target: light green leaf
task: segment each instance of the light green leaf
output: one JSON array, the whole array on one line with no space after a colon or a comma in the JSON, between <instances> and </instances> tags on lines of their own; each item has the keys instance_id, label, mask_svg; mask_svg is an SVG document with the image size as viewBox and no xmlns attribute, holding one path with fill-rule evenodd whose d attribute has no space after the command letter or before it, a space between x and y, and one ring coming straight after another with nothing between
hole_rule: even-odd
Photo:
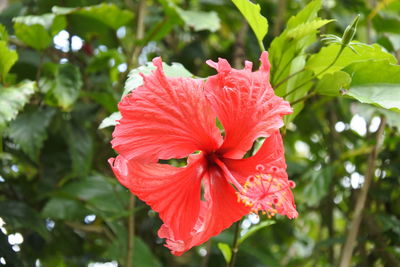
<instances>
[{"instance_id":1,"label":"light green leaf","mask_svg":"<svg viewBox=\"0 0 400 267\"><path fill-rule=\"evenodd\" d=\"M254 32L259 42L261 43L268 31L268 23L267 19L263 16L260 14L261 8L259 4L255 4L248 0L231 0L240 11L247 21Z\"/></svg>"},{"instance_id":2,"label":"light green leaf","mask_svg":"<svg viewBox=\"0 0 400 267\"><path fill-rule=\"evenodd\" d=\"M232 257L232 253L231 249L229 245L225 243L219 242L217 245L223 255L224 259L225 259L226 263L228 263L230 262Z\"/></svg>"},{"instance_id":3,"label":"light green leaf","mask_svg":"<svg viewBox=\"0 0 400 267\"><path fill-rule=\"evenodd\" d=\"M269 220L268 221L264 221L250 228L244 235L239 238L238 242L239 246L241 244L247 239L253 235L260 230L271 225L275 224L275 221Z\"/></svg>"},{"instance_id":4,"label":"light green leaf","mask_svg":"<svg viewBox=\"0 0 400 267\"><path fill-rule=\"evenodd\" d=\"M346 89L350 86L351 78L349 74L345 72L341 71L338 71L333 73L328 73L323 76L321 80L319 80L316 86L316 91L318 94L330 96L339 96L340 94L340 90L342 89Z\"/></svg>"},{"instance_id":5,"label":"light green leaf","mask_svg":"<svg viewBox=\"0 0 400 267\"><path fill-rule=\"evenodd\" d=\"M98 128L101 129L106 128L108 127L117 125L118 122L117 121L121 119L122 116L121 116L120 112L114 112L109 116L104 119L103 120L99 126Z\"/></svg>"},{"instance_id":6,"label":"light green leaf","mask_svg":"<svg viewBox=\"0 0 400 267\"><path fill-rule=\"evenodd\" d=\"M66 110L70 109L79 96L82 85L81 75L78 67L71 64L62 64L57 66L56 72L54 74L54 81L51 91L57 101L59 106Z\"/></svg>"},{"instance_id":7,"label":"light green leaf","mask_svg":"<svg viewBox=\"0 0 400 267\"><path fill-rule=\"evenodd\" d=\"M176 10L178 14L184 22L185 24L186 25L192 28L196 31L208 30L212 32L213 32L217 31L220 27L220 21L218 16L216 12L213 11L207 12L202 11L184 10L178 7L177 6Z\"/></svg>"},{"instance_id":8,"label":"light green leaf","mask_svg":"<svg viewBox=\"0 0 400 267\"><path fill-rule=\"evenodd\" d=\"M51 121L55 113L55 109L43 109L41 110L36 110L32 112L28 112L21 114L13 121L11 123L9 127L6 131L6 134L17 144L21 147L22 151L24 151L31 159L35 161L38 159L40 151L47 136L47 128Z\"/></svg>"},{"instance_id":9,"label":"light green leaf","mask_svg":"<svg viewBox=\"0 0 400 267\"><path fill-rule=\"evenodd\" d=\"M155 66L150 62L145 65L141 66L130 71L128 78L125 84L125 88L123 93L123 97L130 92L143 84L143 79L140 74L141 73L145 75L150 75L151 71L155 69ZM194 77L194 75L189 72L182 64L178 63L173 63L169 65L163 62L163 68L164 72L167 77Z\"/></svg>"},{"instance_id":10,"label":"light green leaf","mask_svg":"<svg viewBox=\"0 0 400 267\"><path fill-rule=\"evenodd\" d=\"M9 37L8 34L8 33L5 26L1 24L0 25L0 41L3 41L8 42Z\"/></svg>"},{"instance_id":11,"label":"light green leaf","mask_svg":"<svg viewBox=\"0 0 400 267\"><path fill-rule=\"evenodd\" d=\"M341 55L334 65L328 69L325 73L332 73L340 70L352 63L365 61L370 60L387 60L391 63L396 64L397 62L396 58L388 52L384 51L382 47L376 44L370 45L360 43L354 46L357 54L353 52L350 48L346 47L343 51ZM330 46L322 48L318 53L311 56L307 63L306 68L313 71L314 73L318 73L325 69L328 65L332 63L340 49L340 45L330 45Z\"/></svg>"},{"instance_id":12,"label":"light green leaf","mask_svg":"<svg viewBox=\"0 0 400 267\"><path fill-rule=\"evenodd\" d=\"M66 27L66 21L64 17L53 14L46 14L38 16L25 16L17 17L13 19L15 33L18 39L22 41L26 44L38 50L42 50L46 48L50 45L52 41L52 37L56 35L60 31Z\"/></svg>"},{"instance_id":13,"label":"light green leaf","mask_svg":"<svg viewBox=\"0 0 400 267\"><path fill-rule=\"evenodd\" d=\"M303 177L306 185L301 195L306 199L304 200L310 207L318 205L322 199L325 197L328 192L329 186L331 182L334 169L330 166L325 166L317 171L313 169L305 173Z\"/></svg>"},{"instance_id":14,"label":"light green leaf","mask_svg":"<svg viewBox=\"0 0 400 267\"><path fill-rule=\"evenodd\" d=\"M80 8L68 8L55 6L51 9L54 14L65 15L76 15L83 16L87 18L90 18L115 30L126 24L133 19L133 13L127 10L123 10L114 4L108 3L102 3L98 5L84 7Z\"/></svg>"},{"instance_id":15,"label":"light green leaf","mask_svg":"<svg viewBox=\"0 0 400 267\"><path fill-rule=\"evenodd\" d=\"M300 82L309 74L300 74L305 77L298 77L295 82L288 83L292 80L281 84L286 78L293 74L294 69L301 70L293 66L299 63L292 62L306 56L306 50L312 43L316 41L316 37L318 30L317 26L322 26L321 19L316 16L321 7L321 0L311 2L305 7L295 16L291 17L286 28L283 33L272 41L269 51L271 66L271 82L273 86L280 84L277 95L284 95L290 91L290 87L294 88L300 85ZM297 35L296 32L300 29L302 33ZM302 94L306 93L308 90L303 90ZM303 25L312 25L313 27L308 27ZM295 96L296 100L299 96ZM302 106L302 102L298 106Z\"/></svg>"},{"instance_id":16,"label":"light green leaf","mask_svg":"<svg viewBox=\"0 0 400 267\"><path fill-rule=\"evenodd\" d=\"M352 64L344 70L352 77L352 81L350 85L350 89L345 93L347 95L352 97L363 103L373 104L377 106L395 111L400 112L400 66L391 64L389 61L383 60L379 61L372 61L360 62Z\"/></svg>"},{"instance_id":17,"label":"light green leaf","mask_svg":"<svg viewBox=\"0 0 400 267\"><path fill-rule=\"evenodd\" d=\"M15 118L20 110L22 109L29 100L30 96L35 92L36 86L35 82L24 82L19 85L14 87L4 88L0 88L0 130L5 123Z\"/></svg>"},{"instance_id":18,"label":"light green leaf","mask_svg":"<svg viewBox=\"0 0 400 267\"><path fill-rule=\"evenodd\" d=\"M3 82L5 78L12 66L14 65L18 58L18 55L16 51L9 49L6 42L4 41L0 41L0 77Z\"/></svg>"},{"instance_id":19,"label":"light green leaf","mask_svg":"<svg viewBox=\"0 0 400 267\"><path fill-rule=\"evenodd\" d=\"M287 32L287 38L298 39L310 34L314 34L318 29L327 24L335 20L318 19L303 23L292 29Z\"/></svg>"}]
</instances>

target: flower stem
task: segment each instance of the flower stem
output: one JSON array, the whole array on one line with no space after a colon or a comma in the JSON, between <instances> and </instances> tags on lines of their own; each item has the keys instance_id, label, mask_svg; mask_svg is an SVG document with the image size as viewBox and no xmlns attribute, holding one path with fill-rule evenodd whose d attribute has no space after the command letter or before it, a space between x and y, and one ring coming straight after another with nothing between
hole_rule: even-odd
<instances>
[{"instance_id":1,"label":"flower stem","mask_svg":"<svg viewBox=\"0 0 400 267\"><path fill-rule=\"evenodd\" d=\"M233 267L235 263L237 254L239 250L239 236L241 220L239 220L239 221L235 223L235 230L234 237L232 245L232 255L230 260L228 264L227 263L227 267Z\"/></svg>"}]
</instances>

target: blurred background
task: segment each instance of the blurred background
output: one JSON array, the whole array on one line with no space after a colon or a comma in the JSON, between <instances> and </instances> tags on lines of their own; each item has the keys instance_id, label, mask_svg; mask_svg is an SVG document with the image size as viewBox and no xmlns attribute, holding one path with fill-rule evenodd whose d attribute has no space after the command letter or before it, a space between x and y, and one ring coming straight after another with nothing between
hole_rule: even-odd
<instances>
[{"instance_id":1,"label":"blurred background","mask_svg":"<svg viewBox=\"0 0 400 267\"><path fill-rule=\"evenodd\" d=\"M116 181L106 160L115 155L110 143L117 106L130 70L146 64L160 54L166 63L179 62L195 76L205 77L215 72L204 63L208 59L227 58L234 67L242 67L245 58L258 64L260 50L255 35L233 3L226 0L117 0L104 2L95 0L0 0L0 203L0 266L127 266L131 261L131 266L225 266L224 258L217 244L221 242L231 244L234 230L229 229L180 257L173 257L156 235L161 222L157 214L139 200L133 202L128 191ZM293 220L277 216L273 225L260 230L241 244L235 266L335 266L343 256L343 247L351 231L355 208L368 175L372 177L367 188L360 228L355 238L352 266L400 266L400 123L399 113L359 103L349 98L314 95L304 100L297 116L286 121L284 140L289 176L297 185L294 191L299 217ZM324 19L336 19L320 29L320 33L341 35L357 14L361 15L355 40L368 44L375 43L394 60L400 58L400 2L387 0L324 0L318 15ZM268 51L272 41L284 31L289 18L305 8L307 0L260 0L261 12L268 20L270 29L263 43ZM243 219L241 226L242 234L268 218L250 215ZM323 45L319 37L311 40L303 51L305 55L317 53ZM273 86L278 82L272 69ZM376 141L384 134L383 145Z\"/></svg>"}]
</instances>

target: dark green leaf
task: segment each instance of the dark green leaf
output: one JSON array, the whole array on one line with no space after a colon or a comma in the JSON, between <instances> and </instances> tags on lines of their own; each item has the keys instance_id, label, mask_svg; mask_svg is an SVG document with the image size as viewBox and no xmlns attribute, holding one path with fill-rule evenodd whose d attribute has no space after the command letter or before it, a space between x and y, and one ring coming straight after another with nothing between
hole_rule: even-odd
<instances>
[{"instance_id":1,"label":"dark green leaf","mask_svg":"<svg viewBox=\"0 0 400 267\"><path fill-rule=\"evenodd\" d=\"M8 227L14 231L22 228L27 229L31 229L39 233L43 238L48 238L49 234L45 226L45 221L41 219L38 213L34 210L22 202L10 201L0 202L0 217L4 219Z\"/></svg>"},{"instance_id":2,"label":"dark green leaf","mask_svg":"<svg viewBox=\"0 0 400 267\"><path fill-rule=\"evenodd\" d=\"M42 216L47 218L63 220L80 220L90 212L77 200L54 197L49 200L44 207L42 211Z\"/></svg>"},{"instance_id":3,"label":"dark green leaf","mask_svg":"<svg viewBox=\"0 0 400 267\"><path fill-rule=\"evenodd\" d=\"M66 110L70 109L79 96L82 85L81 72L80 74L79 68L71 64L62 64L58 65L55 73L54 82L52 85L53 87L51 91L57 101L59 106Z\"/></svg>"},{"instance_id":4,"label":"dark green leaf","mask_svg":"<svg viewBox=\"0 0 400 267\"><path fill-rule=\"evenodd\" d=\"M79 176L84 177L88 174L91 167L93 156L93 139L89 132L84 128L80 125L70 124L66 129L67 141L69 148L70 155L72 163L72 169L74 174Z\"/></svg>"},{"instance_id":5,"label":"dark green leaf","mask_svg":"<svg viewBox=\"0 0 400 267\"><path fill-rule=\"evenodd\" d=\"M10 126L6 132L9 137L17 144L21 147L22 151L24 151L31 159L35 161L38 159L39 153L47 136L47 128L51 121L51 120L55 113L55 109L42 109L24 113L19 115L15 120L11 122Z\"/></svg>"},{"instance_id":6,"label":"dark green leaf","mask_svg":"<svg viewBox=\"0 0 400 267\"><path fill-rule=\"evenodd\" d=\"M247 239L256 233L260 230L271 225L275 224L275 221L269 220L265 221L264 221L252 227L243 235L239 238L238 242L239 246L241 244Z\"/></svg>"}]
</instances>

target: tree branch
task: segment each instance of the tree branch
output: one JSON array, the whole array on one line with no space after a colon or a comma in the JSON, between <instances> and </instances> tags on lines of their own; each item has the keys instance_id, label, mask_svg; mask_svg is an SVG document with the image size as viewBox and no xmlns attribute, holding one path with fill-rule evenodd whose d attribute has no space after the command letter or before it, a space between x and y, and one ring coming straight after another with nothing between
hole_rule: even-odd
<instances>
[{"instance_id":1,"label":"tree branch","mask_svg":"<svg viewBox=\"0 0 400 267\"><path fill-rule=\"evenodd\" d=\"M376 143L368 159L368 168L365 174L365 181L357 198L353 218L348 229L347 238L343 247L342 248L340 263L339 267L346 267L350 266L350 264L360 225L362 218L364 208L367 198L368 191L371 184L375 169L376 161L381 145L383 137L384 130L386 123L386 118L381 116L381 122L378 130L376 136Z\"/></svg>"}]
</instances>

